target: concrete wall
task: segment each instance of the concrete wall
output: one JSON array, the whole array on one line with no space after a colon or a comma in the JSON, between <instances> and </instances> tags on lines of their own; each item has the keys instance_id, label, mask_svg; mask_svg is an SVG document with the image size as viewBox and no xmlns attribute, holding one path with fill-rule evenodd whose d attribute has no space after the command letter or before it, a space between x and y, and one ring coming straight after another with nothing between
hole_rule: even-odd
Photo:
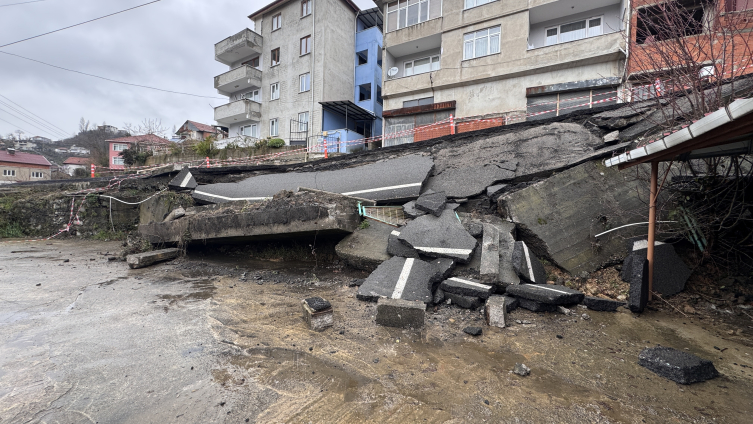
<instances>
[{"instance_id":1,"label":"concrete wall","mask_svg":"<svg viewBox=\"0 0 753 424\"><path fill-rule=\"evenodd\" d=\"M622 6L618 3L610 6L594 9L584 12L538 23L531 25L529 31L529 44L535 48L545 47L545 29L551 27L592 17L603 16L603 34L607 34L623 30L622 13Z\"/></svg>"}]
</instances>

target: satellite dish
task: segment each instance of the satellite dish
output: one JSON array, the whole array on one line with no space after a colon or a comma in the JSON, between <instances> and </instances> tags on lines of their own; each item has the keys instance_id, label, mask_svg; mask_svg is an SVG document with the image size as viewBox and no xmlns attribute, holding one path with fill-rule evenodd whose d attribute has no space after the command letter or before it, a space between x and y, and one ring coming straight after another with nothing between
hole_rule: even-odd
<instances>
[{"instance_id":1,"label":"satellite dish","mask_svg":"<svg viewBox=\"0 0 753 424\"><path fill-rule=\"evenodd\" d=\"M400 70L396 67L391 67L388 71L387 73L388 77L392 77L396 76L399 71Z\"/></svg>"}]
</instances>

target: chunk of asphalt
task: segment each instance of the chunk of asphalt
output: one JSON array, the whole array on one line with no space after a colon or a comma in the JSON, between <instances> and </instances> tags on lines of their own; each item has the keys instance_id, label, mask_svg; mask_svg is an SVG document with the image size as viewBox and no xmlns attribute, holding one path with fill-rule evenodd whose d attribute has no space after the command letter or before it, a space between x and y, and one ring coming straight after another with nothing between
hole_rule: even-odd
<instances>
[{"instance_id":1,"label":"chunk of asphalt","mask_svg":"<svg viewBox=\"0 0 753 424\"><path fill-rule=\"evenodd\" d=\"M507 297L495 295L488 298L485 304L484 312L487 325L502 328L506 327L507 315L508 312L507 307Z\"/></svg>"},{"instance_id":2,"label":"chunk of asphalt","mask_svg":"<svg viewBox=\"0 0 753 424\"><path fill-rule=\"evenodd\" d=\"M414 200L403 205L403 209L406 216L410 218L414 219L420 216L426 215L426 212L423 211L416 208L416 201Z\"/></svg>"},{"instance_id":3,"label":"chunk of asphalt","mask_svg":"<svg viewBox=\"0 0 753 424\"><path fill-rule=\"evenodd\" d=\"M584 299L584 294L580 292L561 285L529 284L521 284L508 287L506 293L522 299L527 299L549 304L554 305L564 305L580 303Z\"/></svg>"},{"instance_id":4,"label":"chunk of asphalt","mask_svg":"<svg viewBox=\"0 0 753 424\"><path fill-rule=\"evenodd\" d=\"M476 221L469 221L464 222L464 227L469 234L474 237L478 237L482 236L483 232L483 223Z\"/></svg>"},{"instance_id":5,"label":"chunk of asphalt","mask_svg":"<svg viewBox=\"0 0 753 424\"><path fill-rule=\"evenodd\" d=\"M312 297L303 300L302 303L303 317L311 330L316 331L322 331L334 325L334 319L333 310L330 303L320 297Z\"/></svg>"},{"instance_id":6,"label":"chunk of asphalt","mask_svg":"<svg viewBox=\"0 0 753 424\"><path fill-rule=\"evenodd\" d=\"M481 336L483 332L482 327L468 326L463 329L464 333L468 334L472 336Z\"/></svg>"},{"instance_id":7,"label":"chunk of asphalt","mask_svg":"<svg viewBox=\"0 0 753 424\"><path fill-rule=\"evenodd\" d=\"M320 297L311 297L303 300L312 310L317 312L328 309L332 307L330 302Z\"/></svg>"},{"instance_id":8,"label":"chunk of asphalt","mask_svg":"<svg viewBox=\"0 0 753 424\"><path fill-rule=\"evenodd\" d=\"M601 311L615 312L620 306L624 306L626 303L622 302L604 298L589 296L585 296L582 303L584 305L590 310Z\"/></svg>"},{"instance_id":9,"label":"chunk of asphalt","mask_svg":"<svg viewBox=\"0 0 753 424\"><path fill-rule=\"evenodd\" d=\"M417 251L400 240L399 241L400 230L392 230L388 238L387 249L387 253L392 256L397 256L409 258L418 258L419 256Z\"/></svg>"},{"instance_id":10,"label":"chunk of asphalt","mask_svg":"<svg viewBox=\"0 0 753 424\"><path fill-rule=\"evenodd\" d=\"M515 270L519 277L525 281L530 283L543 284L546 282L546 273L543 266L539 260L522 240L517 242L515 242L512 254L512 263Z\"/></svg>"},{"instance_id":11,"label":"chunk of asphalt","mask_svg":"<svg viewBox=\"0 0 753 424\"><path fill-rule=\"evenodd\" d=\"M356 297L361 300L370 301L376 301L382 297L427 303L432 301L431 283L437 272L436 268L431 264L414 258L404 258L396 256L384 262L378 266L358 289Z\"/></svg>"},{"instance_id":12,"label":"chunk of asphalt","mask_svg":"<svg viewBox=\"0 0 753 424\"><path fill-rule=\"evenodd\" d=\"M505 303L506 309L508 313L513 311L519 307L519 301L517 298L510 296L504 296L505 298Z\"/></svg>"},{"instance_id":13,"label":"chunk of asphalt","mask_svg":"<svg viewBox=\"0 0 753 424\"><path fill-rule=\"evenodd\" d=\"M437 277L439 282L443 281L449 278L452 272L455 268L455 260L448 258L439 258L428 261L435 266L438 272Z\"/></svg>"},{"instance_id":14,"label":"chunk of asphalt","mask_svg":"<svg viewBox=\"0 0 753 424\"><path fill-rule=\"evenodd\" d=\"M440 288L446 293L451 293L484 299L488 299L492 292L492 286L483 284L473 280L465 278L452 277L440 283Z\"/></svg>"},{"instance_id":15,"label":"chunk of asphalt","mask_svg":"<svg viewBox=\"0 0 753 424\"><path fill-rule=\"evenodd\" d=\"M623 263L622 278L629 283L629 289L628 306L631 311L635 313L641 313L645 308L647 304L649 291L648 270L648 262L646 258L640 255L629 254Z\"/></svg>"},{"instance_id":16,"label":"chunk of asphalt","mask_svg":"<svg viewBox=\"0 0 753 424\"><path fill-rule=\"evenodd\" d=\"M418 197L415 204L417 209L434 215L438 217L441 215L445 208L447 202L447 198L444 192L434 192L430 193L425 193Z\"/></svg>"},{"instance_id":17,"label":"chunk of asphalt","mask_svg":"<svg viewBox=\"0 0 753 424\"><path fill-rule=\"evenodd\" d=\"M434 304L438 304L442 303L445 299L445 295L443 291L441 289L437 289L434 294L433 301Z\"/></svg>"},{"instance_id":18,"label":"chunk of asphalt","mask_svg":"<svg viewBox=\"0 0 753 424\"><path fill-rule=\"evenodd\" d=\"M467 263L471 258L478 242L463 227L454 211L445 210L439 218L432 215L425 215L415 219L402 228L399 238L421 254L432 257L444 257L454 259L462 263Z\"/></svg>"},{"instance_id":19,"label":"chunk of asphalt","mask_svg":"<svg viewBox=\"0 0 753 424\"><path fill-rule=\"evenodd\" d=\"M638 364L648 369L662 377L666 378L680 384L690 384L698 382L702 382L717 377L719 374L712 362L686 352L681 351L673 348L659 346L645 349L639 354L639 359Z\"/></svg>"},{"instance_id":20,"label":"chunk of asphalt","mask_svg":"<svg viewBox=\"0 0 753 424\"><path fill-rule=\"evenodd\" d=\"M684 290L686 283L692 272L682 260L676 252L673 245L657 242L656 241L654 251L654 273L653 290L665 296L672 296ZM628 257L632 256L644 259L647 257L647 240L638 240L633 242L633 250ZM623 263L623 280L629 281L624 277L638 271L630 269L630 262L627 267Z\"/></svg>"},{"instance_id":21,"label":"chunk of asphalt","mask_svg":"<svg viewBox=\"0 0 753 424\"><path fill-rule=\"evenodd\" d=\"M486 193L488 197L493 197L498 194L502 192L503 189L507 187L507 184L498 184L491 186L487 187L487 189Z\"/></svg>"},{"instance_id":22,"label":"chunk of asphalt","mask_svg":"<svg viewBox=\"0 0 753 424\"><path fill-rule=\"evenodd\" d=\"M462 308L469 309L475 309L481 306L483 303L481 299L477 297L467 296L456 294L454 293L444 292L445 298L450 299L452 304L454 304Z\"/></svg>"},{"instance_id":23,"label":"chunk of asphalt","mask_svg":"<svg viewBox=\"0 0 753 424\"><path fill-rule=\"evenodd\" d=\"M186 165L168 184L168 189L175 191L189 191L195 189L198 185L198 184Z\"/></svg>"},{"instance_id":24,"label":"chunk of asphalt","mask_svg":"<svg viewBox=\"0 0 753 424\"><path fill-rule=\"evenodd\" d=\"M557 305L549 304L540 302L533 300L522 298L518 298L519 304L521 308L529 310L533 312L555 312L557 309Z\"/></svg>"},{"instance_id":25,"label":"chunk of asphalt","mask_svg":"<svg viewBox=\"0 0 753 424\"><path fill-rule=\"evenodd\" d=\"M398 299L380 298L377 303L377 312L375 321L378 325L401 328L419 328L423 327L426 307L425 303Z\"/></svg>"},{"instance_id":26,"label":"chunk of asphalt","mask_svg":"<svg viewBox=\"0 0 753 424\"><path fill-rule=\"evenodd\" d=\"M445 209L448 210L455 210L460 207L460 204L456 203L448 203L445 205Z\"/></svg>"},{"instance_id":27,"label":"chunk of asphalt","mask_svg":"<svg viewBox=\"0 0 753 424\"><path fill-rule=\"evenodd\" d=\"M500 232L498 228L494 225L489 223L483 223L483 235L481 247L481 255L480 274L483 276L491 276L495 282L499 277L500 259L499 254Z\"/></svg>"}]
</instances>

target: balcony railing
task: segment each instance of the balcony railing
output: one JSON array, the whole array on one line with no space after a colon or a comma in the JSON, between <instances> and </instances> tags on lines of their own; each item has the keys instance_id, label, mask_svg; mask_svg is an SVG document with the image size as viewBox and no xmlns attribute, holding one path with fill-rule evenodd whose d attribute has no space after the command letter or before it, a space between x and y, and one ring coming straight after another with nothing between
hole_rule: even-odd
<instances>
[{"instance_id":1,"label":"balcony railing","mask_svg":"<svg viewBox=\"0 0 753 424\"><path fill-rule=\"evenodd\" d=\"M221 92L226 93L235 92L250 88L257 88L261 87L262 71L254 67L248 65L244 65L234 69L215 77L214 80L214 87Z\"/></svg>"},{"instance_id":2,"label":"balcony railing","mask_svg":"<svg viewBox=\"0 0 753 424\"><path fill-rule=\"evenodd\" d=\"M215 44L215 59L223 63L228 64L238 61L243 58L251 56L255 54L261 54L263 44L263 40L262 36L248 29L244 30Z\"/></svg>"},{"instance_id":3,"label":"balcony railing","mask_svg":"<svg viewBox=\"0 0 753 424\"><path fill-rule=\"evenodd\" d=\"M259 121L261 117L261 104L257 102L245 99L232 102L215 108L214 113L214 118L218 123L225 124L230 124L245 121Z\"/></svg>"}]
</instances>

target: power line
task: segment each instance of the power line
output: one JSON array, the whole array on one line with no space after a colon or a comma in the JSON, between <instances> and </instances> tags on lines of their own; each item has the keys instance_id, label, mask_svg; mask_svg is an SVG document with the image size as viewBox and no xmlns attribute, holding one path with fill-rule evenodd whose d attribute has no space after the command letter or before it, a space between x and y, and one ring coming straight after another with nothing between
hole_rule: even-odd
<instances>
[{"instance_id":1,"label":"power line","mask_svg":"<svg viewBox=\"0 0 753 424\"><path fill-rule=\"evenodd\" d=\"M27 120L16 115L8 111L1 108L0 107L0 112L3 112L30 125L35 128L52 136L58 138L59 136L54 133L31 122L27 121Z\"/></svg>"},{"instance_id":2,"label":"power line","mask_svg":"<svg viewBox=\"0 0 753 424\"><path fill-rule=\"evenodd\" d=\"M64 138L69 136L67 134L54 128L34 117L18 109L12 105L0 100L0 105L4 106L9 109L27 119L29 119L35 123L54 133L60 138L60 134L65 134Z\"/></svg>"},{"instance_id":3,"label":"power line","mask_svg":"<svg viewBox=\"0 0 753 424\"><path fill-rule=\"evenodd\" d=\"M1 118L0 119L0 120L9 124L13 127L14 127L18 130L20 130L28 134L32 134L32 133L8 121Z\"/></svg>"},{"instance_id":4,"label":"power line","mask_svg":"<svg viewBox=\"0 0 753 424\"><path fill-rule=\"evenodd\" d=\"M2 5L0 5L0 7L5 7L19 5L27 4L32 3L41 2L46 0L32 0L34 1L30 1L24 2L14 3Z\"/></svg>"},{"instance_id":5,"label":"power line","mask_svg":"<svg viewBox=\"0 0 753 424\"><path fill-rule=\"evenodd\" d=\"M73 135L59 127L46 120L40 116L32 112L5 96L0 93L0 97L1 97L32 115L38 118L38 120L48 124L49 127L53 128L66 135L66 137Z\"/></svg>"},{"instance_id":6,"label":"power line","mask_svg":"<svg viewBox=\"0 0 753 424\"><path fill-rule=\"evenodd\" d=\"M0 51L0 53L24 59L55 68L79 74L97 78L108 81L131 86L150 89L158 91L195 97L214 99L227 100L224 98L199 95L194 94L163 89L137 84L120 81L100 76L66 68L30 58L15 54L3 51Z\"/></svg>"},{"instance_id":7,"label":"power line","mask_svg":"<svg viewBox=\"0 0 753 424\"><path fill-rule=\"evenodd\" d=\"M153 0L153 1L136 6L113 13L96 18L76 24L34 36L30 37L10 43L2 45L0 47L1 48L16 44L33 39L68 29L88 23L112 16L132 10L155 3L162 1L163 0Z\"/></svg>"}]
</instances>

